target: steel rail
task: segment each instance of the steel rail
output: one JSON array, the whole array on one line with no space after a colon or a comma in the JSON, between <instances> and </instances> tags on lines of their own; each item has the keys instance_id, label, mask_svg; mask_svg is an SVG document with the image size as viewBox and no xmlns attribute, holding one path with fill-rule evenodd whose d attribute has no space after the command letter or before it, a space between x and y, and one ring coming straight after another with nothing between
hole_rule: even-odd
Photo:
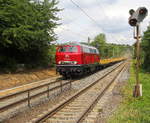
<instances>
[{"instance_id":1,"label":"steel rail","mask_svg":"<svg viewBox=\"0 0 150 123\"><path fill-rule=\"evenodd\" d=\"M126 63L119 71L118 73L120 74L116 74L108 85L104 88L102 92L101 91L97 97L85 111L84 113L83 111L83 113L78 119L76 123L81 123L88 114L94 107L97 103L103 96L110 86L114 83L117 78L122 72L124 69L126 65Z\"/></svg>"},{"instance_id":2,"label":"steel rail","mask_svg":"<svg viewBox=\"0 0 150 123\"><path fill-rule=\"evenodd\" d=\"M30 123L39 123L44 122L47 118L51 117L65 106L69 103L73 101L73 100L79 96L87 90L93 86L101 80L111 73L123 64L124 62L123 63L119 65L115 68L105 74L100 78L91 84L78 91L78 92L73 95L66 100L61 103L57 105L49 111L44 114L40 115L40 117L34 119L29 122Z\"/></svg>"},{"instance_id":3,"label":"steel rail","mask_svg":"<svg viewBox=\"0 0 150 123\"><path fill-rule=\"evenodd\" d=\"M4 106L0 107L0 112L4 112L5 111L11 107L13 107L19 104L21 104L27 101L28 101L28 106L30 107L30 101L28 100L30 100L38 96L42 95L46 93L48 93L52 91L63 87L68 84L70 84L74 81L73 80L62 84L49 89L49 88L46 90L41 92L34 95L31 95L31 97L28 93L28 95L29 96L25 98L20 100ZM34 90L39 89L41 86L41 88L45 86L45 87L50 85L53 83L48 83L50 84L47 84L40 86L30 89L26 90L27 91L22 91L20 94L19 92L16 94L15 92L15 95L16 95L18 95L26 92L29 93ZM60 80L58 81L52 82L54 83L52 84L57 83L61 81L63 80ZM9 95L10 96L6 96L10 98L11 96L15 96L14 95ZM5 99L6 99L6 97L2 98ZM61 90L62 92L62 89Z\"/></svg>"}]
</instances>

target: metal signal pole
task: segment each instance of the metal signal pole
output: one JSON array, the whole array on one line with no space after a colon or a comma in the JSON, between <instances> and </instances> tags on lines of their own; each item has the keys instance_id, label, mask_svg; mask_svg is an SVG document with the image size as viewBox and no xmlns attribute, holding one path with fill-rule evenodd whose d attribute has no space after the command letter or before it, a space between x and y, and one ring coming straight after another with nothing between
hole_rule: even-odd
<instances>
[{"instance_id":1,"label":"metal signal pole","mask_svg":"<svg viewBox=\"0 0 150 123\"><path fill-rule=\"evenodd\" d=\"M134 33L136 33L134 37L137 41L136 42L136 83L135 88L133 94L134 97L142 96L142 85L140 83L139 78L139 74L140 60L140 37L141 39L140 34L139 24L136 24L138 25L134 28L136 28L136 32Z\"/></svg>"},{"instance_id":2,"label":"metal signal pole","mask_svg":"<svg viewBox=\"0 0 150 123\"><path fill-rule=\"evenodd\" d=\"M128 21L131 27L132 26L133 26L135 30L134 31L134 37L137 41L136 42L136 49L135 47L136 53L136 84L133 92L133 96L136 97L142 96L142 86L139 81L139 74L140 58L140 37L141 39L139 32L140 34L139 24L140 26L140 24L145 18L148 14L148 12L147 8L143 7L139 7L136 11L132 9L130 9L129 14L130 14L129 21Z\"/></svg>"},{"instance_id":3,"label":"metal signal pole","mask_svg":"<svg viewBox=\"0 0 150 123\"><path fill-rule=\"evenodd\" d=\"M88 37L88 45L90 45L90 37Z\"/></svg>"}]
</instances>

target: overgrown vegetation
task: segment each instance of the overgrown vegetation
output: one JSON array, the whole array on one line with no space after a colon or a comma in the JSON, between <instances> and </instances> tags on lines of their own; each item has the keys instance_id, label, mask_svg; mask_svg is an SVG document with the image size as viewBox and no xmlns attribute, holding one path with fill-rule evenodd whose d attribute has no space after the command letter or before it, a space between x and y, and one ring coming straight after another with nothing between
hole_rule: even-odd
<instances>
[{"instance_id":1,"label":"overgrown vegetation","mask_svg":"<svg viewBox=\"0 0 150 123\"><path fill-rule=\"evenodd\" d=\"M142 61L142 66L144 70L150 72L150 27L149 25L147 29L144 33L144 37L143 35L141 46L142 46L142 56L143 60L142 58L143 63Z\"/></svg>"},{"instance_id":2,"label":"overgrown vegetation","mask_svg":"<svg viewBox=\"0 0 150 123\"><path fill-rule=\"evenodd\" d=\"M142 38L141 47L142 51L140 55L142 68L139 74L140 78L140 82L142 83L143 95L142 97L134 98L132 94L133 94L133 88L135 84L136 80L135 79L135 68L132 64L130 78L127 85L124 88L122 94L123 92L123 101L116 113L107 121L110 123L150 123L150 105L149 107L150 101L150 82L149 84L150 80L150 49L149 51L150 45L150 27L149 25L147 29L144 33L144 35ZM136 42L134 45L135 49L136 47ZM134 59L135 57L135 53L137 52L134 52Z\"/></svg>"},{"instance_id":3,"label":"overgrown vegetation","mask_svg":"<svg viewBox=\"0 0 150 123\"><path fill-rule=\"evenodd\" d=\"M150 123L150 90L150 74L142 72L140 72L140 81L142 84L143 91L143 95L142 97L134 98L132 95L133 89L135 82L135 80L134 69L132 65L131 70L130 78L128 82L128 83L125 88L124 86L123 92L122 92L124 97L123 101L118 110L109 120L109 123Z\"/></svg>"},{"instance_id":4,"label":"overgrown vegetation","mask_svg":"<svg viewBox=\"0 0 150 123\"><path fill-rule=\"evenodd\" d=\"M60 19L55 15L60 11L57 7L57 3L56 0L44 0L43 2L35 0L0 0L0 66L1 70L8 69L12 71L16 70L18 64L23 64L26 68L31 68L39 66L43 67L53 63L53 61L49 61L53 59L54 55L53 53L54 49L53 45L51 46L50 47L49 42L56 40L55 36L54 29L58 24L55 22Z\"/></svg>"},{"instance_id":5,"label":"overgrown vegetation","mask_svg":"<svg viewBox=\"0 0 150 123\"><path fill-rule=\"evenodd\" d=\"M132 47L128 45L127 45L111 44L106 42L106 38L105 34L101 33L95 37L93 42L91 42L91 45L97 47L99 50L101 57L104 58L118 57L122 56L126 53L127 54L131 54L132 52Z\"/></svg>"}]
</instances>

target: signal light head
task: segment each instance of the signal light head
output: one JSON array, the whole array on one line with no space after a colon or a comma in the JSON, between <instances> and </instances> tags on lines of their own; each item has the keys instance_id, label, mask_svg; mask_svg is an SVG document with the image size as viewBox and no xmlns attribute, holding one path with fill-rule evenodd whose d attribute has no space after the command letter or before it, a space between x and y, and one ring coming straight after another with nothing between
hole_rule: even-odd
<instances>
[{"instance_id":1,"label":"signal light head","mask_svg":"<svg viewBox=\"0 0 150 123\"><path fill-rule=\"evenodd\" d=\"M132 8L129 12L129 13L131 16L129 18L129 23L131 26L135 26L143 21L146 16L147 16L148 10L144 7L139 7L135 12Z\"/></svg>"},{"instance_id":2,"label":"signal light head","mask_svg":"<svg viewBox=\"0 0 150 123\"><path fill-rule=\"evenodd\" d=\"M129 19L129 24L132 26L136 26L137 22L137 19Z\"/></svg>"},{"instance_id":3,"label":"signal light head","mask_svg":"<svg viewBox=\"0 0 150 123\"><path fill-rule=\"evenodd\" d=\"M129 12L130 16L131 14L132 16L135 11L132 9L130 9Z\"/></svg>"},{"instance_id":4,"label":"signal light head","mask_svg":"<svg viewBox=\"0 0 150 123\"><path fill-rule=\"evenodd\" d=\"M139 10L139 14L140 14L142 15L147 14L147 9L144 7L143 7Z\"/></svg>"}]
</instances>

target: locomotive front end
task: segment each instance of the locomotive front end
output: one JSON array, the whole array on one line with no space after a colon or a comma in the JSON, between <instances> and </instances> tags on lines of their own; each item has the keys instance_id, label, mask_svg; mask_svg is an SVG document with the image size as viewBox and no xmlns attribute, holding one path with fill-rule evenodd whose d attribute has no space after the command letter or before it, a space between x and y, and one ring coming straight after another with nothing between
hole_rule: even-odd
<instances>
[{"instance_id":1,"label":"locomotive front end","mask_svg":"<svg viewBox=\"0 0 150 123\"><path fill-rule=\"evenodd\" d=\"M82 50L81 47L78 45L61 45L63 46L59 46L56 51L56 71L60 73L60 75L63 75L65 77L69 77L73 75L78 75L82 74L82 59L81 54L82 56L81 51Z\"/></svg>"}]
</instances>

